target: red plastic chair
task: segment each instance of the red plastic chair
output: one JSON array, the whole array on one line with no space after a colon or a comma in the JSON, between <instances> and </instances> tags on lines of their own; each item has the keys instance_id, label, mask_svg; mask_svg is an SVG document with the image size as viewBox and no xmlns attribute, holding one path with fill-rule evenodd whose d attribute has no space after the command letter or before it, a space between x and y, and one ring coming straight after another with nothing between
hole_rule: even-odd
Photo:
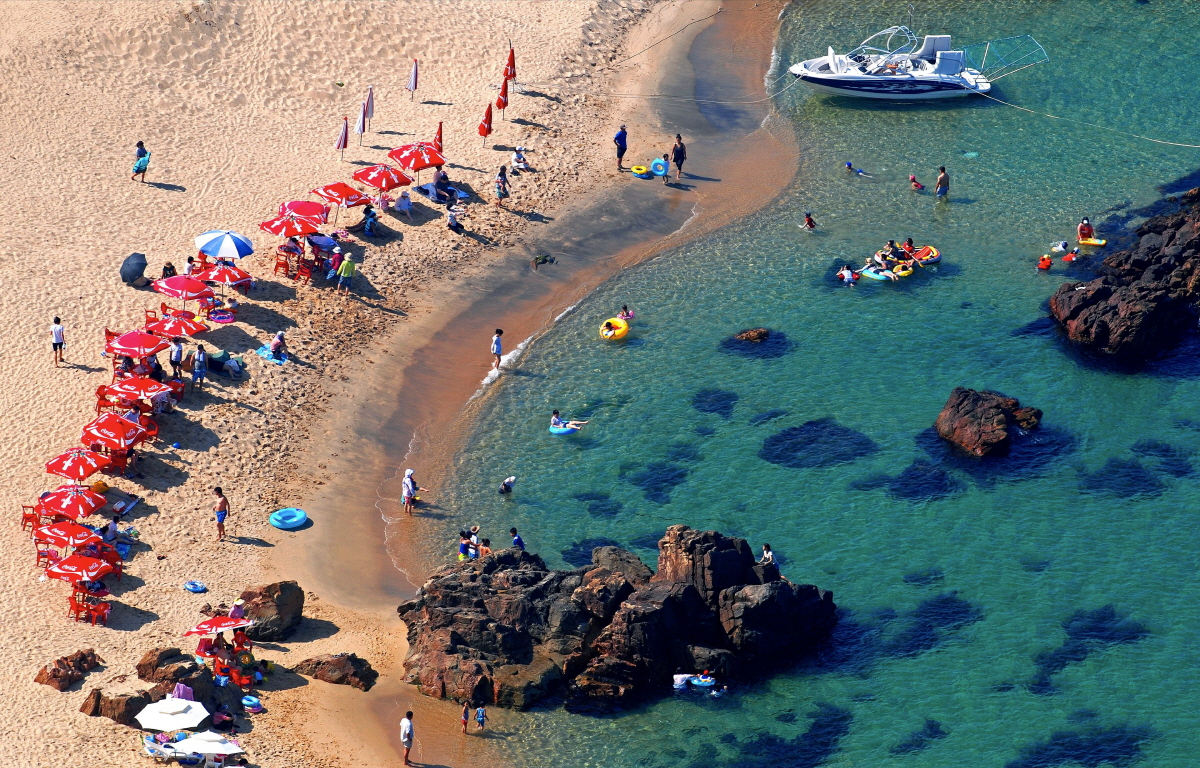
<instances>
[{"instance_id":1,"label":"red plastic chair","mask_svg":"<svg viewBox=\"0 0 1200 768\"><path fill-rule=\"evenodd\" d=\"M84 621L91 610L92 606L81 602L77 599L75 594L69 595L69 610L68 617L78 621Z\"/></svg>"},{"instance_id":2,"label":"red plastic chair","mask_svg":"<svg viewBox=\"0 0 1200 768\"><path fill-rule=\"evenodd\" d=\"M273 274L278 274L282 268L285 276L290 276L291 269L289 256L287 252L277 250L276 260L275 262Z\"/></svg>"},{"instance_id":3,"label":"red plastic chair","mask_svg":"<svg viewBox=\"0 0 1200 768\"><path fill-rule=\"evenodd\" d=\"M139 442L157 442L159 434L159 425L147 415L143 415L139 422L145 431L139 438Z\"/></svg>"},{"instance_id":4,"label":"red plastic chair","mask_svg":"<svg viewBox=\"0 0 1200 768\"><path fill-rule=\"evenodd\" d=\"M293 279L298 282L302 281L311 284L313 266L313 262L309 260L303 259L299 263L295 277Z\"/></svg>"},{"instance_id":5,"label":"red plastic chair","mask_svg":"<svg viewBox=\"0 0 1200 768\"><path fill-rule=\"evenodd\" d=\"M56 563L61 559L56 551L49 549L38 549L36 557L36 566L42 568L47 568Z\"/></svg>"},{"instance_id":6,"label":"red plastic chair","mask_svg":"<svg viewBox=\"0 0 1200 768\"><path fill-rule=\"evenodd\" d=\"M146 325L156 322L159 318L157 311L150 309L144 309L144 321Z\"/></svg>"},{"instance_id":7,"label":"red plastic chair","mask_svg":"<svg viewBox=\"0 0 1200 768\"><path fill-rule=\"evenodd\" d=\"M31 532L31 537L33 530L42 525L41 520L41 516L36 506L22 505L22 519L21 517L22 532L28 526Z\"/></svg>"},{"instance_id":8,"label":"red plastic chair","mask_svg":"<svg viewBox=\"0 0 1200 768\"><path fill-rule=\"evenodd\" d=\"M213 650L213 638L205 637L200 640L195 651L196 656L207 659L211 659L215 657L215 654Z\"/></svg>"},{"instance_id":9,"label":"red plastic chair","mask_svg":"<svg viewBox=\"0 0 1200 768\"><path fill-rule=\"evenodd\" d=\"M101 602L99 603L87 606L87 610L84 617L89 620L93 626L99 623L106 625L111 609L111 604L107 602Z\"/></svg>"}]
</instances>

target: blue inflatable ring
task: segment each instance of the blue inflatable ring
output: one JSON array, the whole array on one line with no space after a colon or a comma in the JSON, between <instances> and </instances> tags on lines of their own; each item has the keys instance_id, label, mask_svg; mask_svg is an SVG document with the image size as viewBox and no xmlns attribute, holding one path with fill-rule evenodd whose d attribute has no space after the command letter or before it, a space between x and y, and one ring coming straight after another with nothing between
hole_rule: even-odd
<instances>
[{"instance_id":1,"label":"blue inflatable ring","mask_svg":"<svg viewBox=\"0 0 1200 768\"><path fill-rule=\"evenodd\" d=\"M710 687L714 686L716 682L715 678L704 679L700 676L694 676L689 679L689 681L692 685L700 687Z\"/></svg>"},{"instance_id":2,"label":"blue inflatable ring","mask_svg":"<svg viewBox=\"0 0 1200 768\"><path fill-rule=\"evenodd\" d=\"M260 700L256 697L248 695L241 698L242 706L248 709L260 706Z\"/></svg>"},{"instance_id":3,"label":"blue inflatable ring","mask_svg":"<svg viewBox=\"0 0 1200 768\"><path fill-rule=\"evenodd\" d=\"M207 591L207 587L203 582L192 580L187 582L183 585L185 590L194 593L202 593Z\"/></svg>"},{"instance_id":4,"label":"blue inflatable ring","mask_svg":"<svg viewBox=\"0 0 1200 768\"><path fill-rule=\"evenodd\" d=\"M553 435L567 435L574 434L580 430L576 427L559 427L551 426L548 431Z\"/></svg>"},{"instance_id":5,"label":"blue inflatable ring","mask_svg":"<svg viewBox=\"0 0 1200 768\"><path fill-rule=\"evenodd\" d=\"M650 164L650 171L653 176L660 177L667 175L669 167L667 163L659 157Z\"/></svg>"},{"instance_id":6,"label":"blue inflatable ring","mask_svg":"<svg viewBox=\"0 0 1200 768\"><path fill-rule=\"evenodd\" d=\"M272 513L269 517L270 524L277 528L285 530L291 530L299 527L305 524L308 520L307 515L303 510L296 508L284 508Z\"/></svg>"}]
</instances>

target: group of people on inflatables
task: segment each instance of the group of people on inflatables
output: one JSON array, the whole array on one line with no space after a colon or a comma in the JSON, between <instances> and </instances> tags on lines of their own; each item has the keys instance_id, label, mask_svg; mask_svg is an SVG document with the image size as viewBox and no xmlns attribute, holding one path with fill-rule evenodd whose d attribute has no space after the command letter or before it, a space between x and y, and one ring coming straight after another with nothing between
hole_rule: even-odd
<instances>
[{"instance_id":1,"label":"group of people on inflatables","mask_svg":"<svg viewBox=\"0 0 1200 768\"><path fill-rule=\"evenodd\" d=\"M1083 217L1077 228L1077 242L1082 245L1102 247L1106 244L1106 240L1096 238L1094 228L1087 217ZM1051 250L1057 253L1063 253L1062 260L1066 262L1072 262L1082 255L1078 246L1073 247L1066 241L1060 241L1052 246ZM1036 266L1037 270L1046 271L1050 270L1053 264L1053 257L1049 254L1042 254Z\"/></svg>"},{"instance_id":2,"label":"group of people on inflatables","mask_svg":"<svg viewBox=\"0 0 1200 768\"><path fill-rule=\"evenodd\" d=\"M869 270L895 281L901 276L911 273L914 267L924 268L921 259L916 257L918 251L911 237L899 245L893 240L888 240L884 248L874 254L859 270L855 271L848 265L844 265L837 275L845 284L853 286L860 277L863 271Z\"/></svg>"}]
</instances>

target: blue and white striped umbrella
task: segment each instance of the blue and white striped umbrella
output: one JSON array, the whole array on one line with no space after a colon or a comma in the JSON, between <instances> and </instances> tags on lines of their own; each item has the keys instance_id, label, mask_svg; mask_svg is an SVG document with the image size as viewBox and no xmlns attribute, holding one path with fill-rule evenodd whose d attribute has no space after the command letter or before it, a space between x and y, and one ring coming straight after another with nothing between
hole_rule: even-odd
<instances>
[{"instance_id":1,"label":"blue and white striped umbrella","mask_svg":"<svg viewBox=\"0 0 1200 768\"><path fill-rule=\"evenodd\" d=\"M213 230L206 232L195 238L195 246L203 253L215 259L228 259L239 258L251 254L254 250L251 241L241 234L230 231Z\"/></svg>"}]
</instances>

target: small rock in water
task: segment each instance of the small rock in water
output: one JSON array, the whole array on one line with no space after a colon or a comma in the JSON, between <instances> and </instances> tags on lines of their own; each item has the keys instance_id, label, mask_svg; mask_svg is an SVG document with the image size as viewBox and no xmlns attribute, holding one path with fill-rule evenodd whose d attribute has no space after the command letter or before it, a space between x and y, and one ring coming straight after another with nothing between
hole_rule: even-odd
<instances>
[{"instance_id":1,"label":"small rock in water","mask_svg":"<svg viewBox=\"0 0 1200 768\"><path fill-rule=\"evenodd\" d=\"M694 395L692 401L693 408L702 413L709 413L718 415L725 419L729 419L740 396L733 392L718 390L701 390Z\"/></svg>"},{"instance_id":2,"label":"small rock in water","mask_svg":"<svg viewBox=\"0 0 1200 768\"><path fill-rule=\"evenodd\" d=\"M810 421L800 426L788 428L765 439L758 455L762 459L771 463L792 468L828 467L855 461L878 451L878 447L867 435L839 424L830 416L821 419Z\"/></svg>"}]
</instances>

